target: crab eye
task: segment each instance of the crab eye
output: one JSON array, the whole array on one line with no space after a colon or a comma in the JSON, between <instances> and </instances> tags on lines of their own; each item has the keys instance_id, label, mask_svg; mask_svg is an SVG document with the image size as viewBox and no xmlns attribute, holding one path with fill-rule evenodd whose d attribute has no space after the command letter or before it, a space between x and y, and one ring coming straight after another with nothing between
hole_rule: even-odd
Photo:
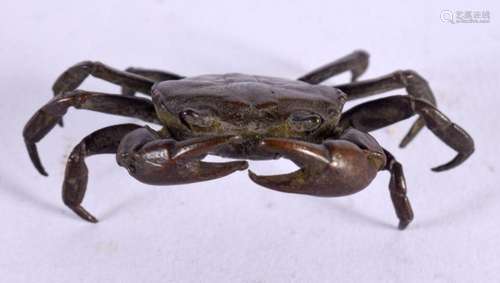
<instances>
[{"instance_id":1,"label":"crab eye","mask_svg":"<svg viewBox=\"0 0 500 283\"><path fill-rule=\"evenodd\" d=\"M320 126L323 121L322 117L318 114L306 111L300 111L291 114L288 119L288 123L293 130L302 132L314 130Z\"/></svg>"},{"instance_id":2,"label":"crab eye","mask_svg":"<svg viewBox=\"0 0 500 283\"><path fill-rule=\"evenodd\" d=\"M214 120L210 117L206 115L202 115L199 113L191 109L187 109L179 113L179 117L182 123L189 128L193 126L202 127L208 127L212 125Z\"/></svg>"}]
</instances>

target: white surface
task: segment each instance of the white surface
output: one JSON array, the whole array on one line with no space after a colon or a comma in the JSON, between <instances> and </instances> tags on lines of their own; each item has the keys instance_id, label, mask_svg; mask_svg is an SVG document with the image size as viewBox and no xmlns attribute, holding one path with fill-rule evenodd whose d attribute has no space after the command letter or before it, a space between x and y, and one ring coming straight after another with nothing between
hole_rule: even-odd
<instances>
[{"instance_id":1,"label":"white surface","mask_svg":"<svg viewBox=\"0 0 500 283\"><path fill-rule=\"evenodd\" d=\"M289 1L206 1L195 3L184 1L109 1L61 2L4 0L0 12L0 87L2 94L0 117L2 127L0 177L0 282L500 282L500 192L498 188L499 53L500 39L498 2L490 1L428 3L424 4L375 1L365 4L348 1L304 1L300 4ZM462 167L438 175L428 169L452 157L453 153L426 129L405 151L396 147L412 121L406 121L373 134L405 165L409 195L417 217L406 232L399 232L387 189L388 175L384 172L363 192L346 198L326 199L279 193L254 185L244 172L206 183L160 188L138 183L117 166L112 156L89 158L90 178L85 206L102 221L96 225L85 223L64 207L59 196L66 155L83 136L100 127L131 120L83 111L69 111L64 129L56 128L40 143L41 156L51 176L41 177L30 164L21 137L22 127L35 110L49 100L52 81L68 66L85 59L99 60L118 68L133 66L161 68L188 75L234 71L295 78L315 67L342 56L358 48L371 52L370 68L363 78L375 77L399 69L413 68L429 80L443 111L470 132L476 141L477 151ZM440 11L445 10L489 10L492 18L489 24L452 24L440 22ZM251 168L261 174L291 171L293 167L288 161L251 162ZM119 88L91 78L82 88L116 93ZM342 76L328 83L343 82L348 76Z\"/></svg>"}]
</instances>

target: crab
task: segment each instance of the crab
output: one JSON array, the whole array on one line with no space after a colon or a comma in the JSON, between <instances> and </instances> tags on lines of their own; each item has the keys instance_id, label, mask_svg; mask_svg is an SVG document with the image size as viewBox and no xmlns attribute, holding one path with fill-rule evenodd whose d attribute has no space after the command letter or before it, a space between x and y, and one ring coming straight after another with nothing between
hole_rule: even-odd
<instances>
[{"instance_id":1,"label":"crab","mask_svg":"<svg viewBox=\"0 0 500 283\"><path fill-rule=\"evenodd\" d=\"M451 161L431 169L438 172L453 168L466 160L474 151L473 139L462 128L455 124L436 108L435 98L426 80L415 71L401 70L369 80L358 80L368 67L368 53L359 50L310 72L296 80L236 73L185 77L171 72L141 68L115 69L99 62L85 61L72 66L60 75L53 86L54 98L38 110L25 125L23 135L31 161L41 174L47 176L38 154L36 144L58 124L63 125L62 118L70 107L135 118L162 126L158 131L146 125L122 124L99 129L87 136L71 151L66 166L62 195L64 204L83 219L94 223L99 221L82 206L89 174L84 158L98 154L116 154L117 163L128 170L130 175L141 182L154 185L171 185L193 183L223 177L236 171L248 169L248 160L269 160L285 157L299 166L297 171L286 174L263 176L248 170L250 179L257 184L276 191L325 197L345 196L358 192L367 187L379 171L388 171L390 175L389 192L401 229L405 229L414 217L408 196L402 166L389 151L383 148L369 133L415 115L419 116L399 146L405 147L424 126L457 153ZM89 75L122 86L122 94L110 94L76 89ZM384 97L357 105L343 112L345 102L397 89L406 89L407 94ZM333 86L319 84L342 72L351 72L351 82ZM227 162L214 162L202 161L208 154L234 159ZM136 92L147 96L137 98Z\"/></svg>"}]
</instances>

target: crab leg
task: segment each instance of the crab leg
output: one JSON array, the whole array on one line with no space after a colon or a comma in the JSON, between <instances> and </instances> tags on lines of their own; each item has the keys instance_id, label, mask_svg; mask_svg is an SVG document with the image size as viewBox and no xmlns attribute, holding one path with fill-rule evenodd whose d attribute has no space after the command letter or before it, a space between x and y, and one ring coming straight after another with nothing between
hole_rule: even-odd
<instances>
[{"instance_id":1,"label":"crab leg","mask_svg":"<svg viewBox=\"0 0 500 283\"><path fill-rule=\"evenodd\" d=\"M207 162L201 161L208 153L238 137L232 136L219 136L194 138L184 141L176 141L170 138L160 137L158 133L147 127L136 130L127 135L122 141L117 153L117 161L119 165L126 168L129 172L131 176L144 183L158 185L165 185L184 184L203 181L223 177L238 170L244 170L248 168L248 163L245 161L235 161L220 163Z\"/></svg>"},{"instance_id":2,"label":"crab leg","mask_svg":"<svg viewBox=\"0 0 500 283\"><path fill-rule=\"evenodd\" d=\"M136 74L147 78L157 82L172 80L177 80L185 78L180 75L170 72L158 70L141 68L130 67L125 70L125 72L130 73ZM126 86L122 86L122 94L128 96L135 96L135 90Z\"/></svg>"},{"instance_id":3,"label":"crab leg","mask_svg":"<svg viewBox=\"0 0 500 283\"><path fill-rule=\"evenodd\" d=\"M118 70L99 62L89 61L83 61L72 66L62 73L55 81L52 88L54 96L58 95L65 92L72 91L78 88L86 78L90 75L94 77L102 79L111 83L116 84L131 90L140 92L149 95L151 88L156 81L153 80L135 73ZM59 126L64 126L62 117L58 122Z\"/></svg>"},{"instance_id":4,"label":"crab leg","mask_svg":"<svg viewBox=\"0 0 500 283\"><path fill-rule=\"evenodd\" d=\"M131 175L143 182L155 184L176 184L196 182L225 176L237 170L247 169L248 164L244 161L238 161L223 163L213 163L200 161L209 151L234 138L229 136L194 139L182 142L176 142L170 139L160 139L159 134L152 129L131 124L124 124L101 129L84 138L73 150L67 162L63 187L63 202L83 219L94 223L99 221L81 205L85 195L88 178L88 171L85 161L86 157L97 154L117 153L117 160L120 165L126 167Z\"/></svg>"},{"instance_id":5,"label":"crab leg","mask_svg":"<svg viewBox=\"0 0 500 283\"><path fill-rule=\"evenodd\" d=\"M352 53L336 60L336 61L330 63L320 67L302 76L298 80L310 83L311 84L318 84L334 76L349 70L352 73L351 82L354 82L360 76L365 72L368 66L368 60L369 56L368 53L362 50L357 50Z\"/></svg>"},{"instance_id":6,"label":"crab leg","mask_svg":"<svg viewBox=\"0 0 500 283\"><path fill-rule=\"evenodd\" d=\"M83 61L69 68L60 75L53 85L54 96L64 92L74 90L90 75L118 85L127 87L148 95L155 81L144 76L115 69L99 62L87 61Z\"/></svg>"},{"instance_id":7,"label":"crab leg","mask_svg":"<svg viewBox=\"0 0 500 283\"><path fill-rule=\"evenodd\" d=\"M100 154L115 153L122 138L128 133L140 127L140 126L132 124L123 124L104 128L96 131L86 137L74 148L69 157L66 166L62 195L64 203L79 216L87 221L95 223L97 219L84 209L81 204L84 198L86 190L88 178L88 170L85 162L85 158L94 155Z\"/></svg>"},{"instance_id":8,"label":"crab leg","mask_svg":"<svg viewBox=\"0 0 500 283\"><path fill-rule=\"evenodd\" d=\"M457 154L452 160L445 164L435 167L432 170L437 172L447 170L457 166L466 160L474 152L474 144L473 140L466 131L459 126L450 121L446 116L427 101L409 96L393 96L367 102L359 105L349 110L343 114L339 125L345 129L353 127L364 132L372 131L392 124L408 118L418 113L420 120L424 121L425 125L441 140L457 152Z\"/></svg>"},{"instance_id":9,"label":"crab leg","mask_svg":"<svg viewBox=\"0 0 500 283\"><path fill-rule=\"evenodd\" d=\"M59 95L55 97L33 115L24 127L23 134L29 155L34 165L41 174L46 176L47 174L41 163L37 150L36 145L56 124L59 120L67 111L72 106L79 109L86 109L111 114L137 118L150 122L159 123L156 117L154 106L152 102L146 99L101 93L76 90Z\"/></svg>"},{"instance_id":10,"label":"crab leg","mask_svg":"<svg viewBox=\"0 0 500 283\"><path fill-rule=\"evenodd\" d=\"M409 200L407 196L407 190L405 178L403 171L402 165L395 159L391 153L386 150L384 150L385 155L387 159L384 169L390 172L391 177L390 178L389 189L391 197L396 214L400 221L399 224L399 229L403 230L407 227L409 223L413 220L414 214Z\"/></svg>"},{"instance_id":11,"label":"crab leg","mask_svg":"<svg viewBox=\"0 0 500 283\"><path fill-rule=\"evenodd\" d=\"M432 105L436 107L436 101L432 91L426 80L416 72L411 70L399 70L387 75L372 79L366 80L340 85L334 86L346 93L348 100L352 100L378 94L397 89L405 88L409 96L425 100ZM419 118L412 126L401 142L399 147L405 147L418 133L425 125L423 118Z\"/></svg>"}]
</instances>

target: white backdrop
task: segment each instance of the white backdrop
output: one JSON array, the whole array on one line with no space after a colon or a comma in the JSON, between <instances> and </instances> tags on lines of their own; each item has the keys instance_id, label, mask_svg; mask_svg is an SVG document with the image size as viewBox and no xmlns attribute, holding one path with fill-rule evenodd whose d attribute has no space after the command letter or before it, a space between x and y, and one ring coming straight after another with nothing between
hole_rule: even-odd
<instances>
[{"instance_id":1,"label":"white backdrop","mask_svg":"<svg viewBox=\"0 0 500 283\"><path fill-rule=\"evenodd\" d=\"M2 130L0 176L0 277L2 282L498 282L500 278L500 191L498 187L498 128L500 46L499 7L496 1L434 1L430 3L373 1L365 4L353 1L181 1L40 1L2 0L0 14L0 89L3 93L0 108ZM295 78L314 68L360 48L370 51L370 68L362 78L374 77L400 69L415 69L429 80L443 112L470 132L476 141L477 151L464 165L447 172L436 174L428 169L449 159L455 154L426 129L407 149L401 150L396 147L412 121L405 121L373 134L405 165L409 194L417 218L405 232L399 231L387 188L388 174L383 173L364 191L349 197L326 199L279 193L257 186L248 179L246 172L238 172L226 178L198 184L167 187L152 187L137 182L118 166L111 155L89 158L90 177L85 206L102 221L96 226L82 221L62 204L60 192L66 156L81 138L97 128L132 120L84 111L68 111L65 128L55 128L38 146L50 177L39 176L30 163L21 136L22 128L32 114L51 98L51 83L67 67L84 59L99 60L117 68L136 66L166 69L188 76L206 73L239 72ZM453 24L440 21L441 10L462 11L490 11L490 24ZM250 167L260 175L294 170L290 161L250 162ZM118 87L90 78L81 88L117 93ZM345 74L327 83L346 82Z\"/></svg>"}]
</instances>

